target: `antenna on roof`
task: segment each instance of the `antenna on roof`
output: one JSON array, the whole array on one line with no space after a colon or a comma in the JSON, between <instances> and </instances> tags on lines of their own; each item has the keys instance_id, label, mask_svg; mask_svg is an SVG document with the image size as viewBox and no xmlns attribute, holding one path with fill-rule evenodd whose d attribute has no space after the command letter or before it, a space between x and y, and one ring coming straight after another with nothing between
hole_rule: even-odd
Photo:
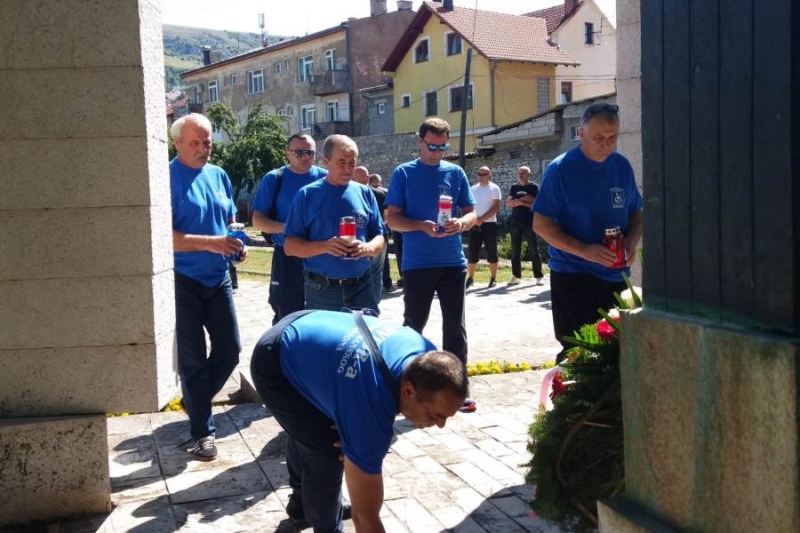
<instances>
[{"instance_id":1,"label":"antenna on roof","mask_svg":"<svg viewBox=\"0 0 800 533\"><path fill-rule=\"evenodd\" d=\"M265 27L265 17L264 13L259 13L258 18L259 22L259 26L261 30L261 38L262 46L265 47L268 45L268 36Z\"/></svg>"}]
</instances>

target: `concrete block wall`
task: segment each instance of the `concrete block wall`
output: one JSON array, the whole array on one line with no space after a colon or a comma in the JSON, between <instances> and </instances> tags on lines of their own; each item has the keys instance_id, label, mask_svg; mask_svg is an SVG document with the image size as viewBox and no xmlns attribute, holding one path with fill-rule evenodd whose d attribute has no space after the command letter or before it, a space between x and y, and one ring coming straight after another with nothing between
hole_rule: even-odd
<instances>
[{"instance_id":1,"label":"concrete block wall","mask_svg":"<svg viewBox=\"0 0 800 533\"><path fill-rule=\"evenodd\" d=\"M104 412L157 410L178 392L173 359L174 307L170 202L163 89L163 54L160 0L39 0L34 10L28 0L6 0L0 4L0 39L4 53L0 55L0 116L0 169L0 227L0 324L0 424L0 440L8 453L0 451L1 491L0 524L44 518L43 509L54 510L47 517L103 511L110 502L107 465ZM25 472L13 469L23 459L52 474L54 487L68 476L91 481L63 485L57 490L44 490L47 482L18 479ZM70 445L54 451L44 426L69 428ZM9 444L7 430L13 420L13 432L24 435L27 445ZM92 462L78 461L78 457L92 450ZM65 415L100 415L74 419Z\"/></svg>"}]
</instances>

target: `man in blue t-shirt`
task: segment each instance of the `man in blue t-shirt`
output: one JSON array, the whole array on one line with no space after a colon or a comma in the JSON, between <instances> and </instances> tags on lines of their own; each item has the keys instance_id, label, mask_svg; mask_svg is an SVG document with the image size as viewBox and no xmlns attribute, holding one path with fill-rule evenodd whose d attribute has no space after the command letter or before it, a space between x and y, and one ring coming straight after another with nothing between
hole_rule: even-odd
<instances>
[{"instance_id":1,"label":"man in blue t-shirt","mask_svg":"<svg viewBox=\"0 0 800 533\"><path fill-rule=\"evenodd\" d=\"M286 154L289 164L269 172L262 179L253 203L252 225L257 229L271 235L274 246L269 293L269 301L274 313L272 324L277 323L283 316L305 308L303 265L302 259L285 255L284 249L284 224L288 216L292 202L299 189L327 175L327 171L313 164L315 160L316 146L313 138L307 134L295 134L290 137L287 144Z\"/></svg>"},{"instance_id":2,"label":"man in blue t-shirt","mask_svg":"<svg viewBox=\"0 0 800 533\"><path fill-rule=\"evenodd\" d=\"M235 211L232 188L228 175L220 168L207 162L211 153L211 124L205 116L193 113L177 120L172 126L172 135L178 156L169 164L170 175L175 281L177 359L183 395L183 406L189 417L191 437L194 443L190 453L199 460L209 461L216 458L215 429L211 408L212 399L221 389L238 363L241 345L228 268L231 257L242 251L241 261L246 255L242 241L227 235L227 225L234 221ZM206 331L211 343L210 353L206 348Z\"/></svg>"},{"instance_id":3,"label":"man in blue t-shirt","mask_svg":"<svg viewBox=\"0 0 800 533\"><path fill-rule=\"evenodd\" d=\"M636 184L632 168L627 159L614 151L619 131L618 106L600 103L588 106L582 116L578 134L582 144L553 160L545 171L540 191L533 205L533 229L550 244L551 296L555 334L565 349L556 357L559 363L569 345L563 338L599 319L598 308L608 309L614 305L614 292L626 289L621 273L629 274L629 268L636 260L636 250L642 234L642 198ZM619 228L624 236L625 266L612 268L617 256L603 244L605 229Z\"/></svg>"},{"instance_id":4,"label":"man in blue t-shirt","mask_svg":"<svg viewBox=\"0 0 800 533\"><path fill-rule=\"evenodd\" d=\"M404 323L422 334L428 320L434 295L438 295L442 315L443 349L452 352L466 365L468 352L465 322L465 288L467 265L460 234L474 225L477 219L474 209L475 201L465 172L458 166L443 160L444 152L449 149L450 125L442 119L433 117L424 121L419 128L419 158L399 166L394 170L386 200L387 221L392 230L403 232L403 245L402 268L404 283ZM439 198L444 195L452 198L452 208L445 225L437 224ZM464 410L474 410L475 404L470 400Z\"/></svg>"},{"instance_id":5,"label":"man in blue t-shirt","mask_svg":"<svg viewBox=\"0 0 800 533\"><path fill-rule=\"evenodd\" d=\"M366 316L365 322L385 362L385 368L371 352L352 314L347 312L309 310L290 315L266 332L256 344L251 361L251 372L255 386L268 409L287 433L287 463L292 491L286 510L292 519L306 519L315 531L338 532L343 531L341 496L342 476L344 472L352 505L352 516L359 531L384 531L379 515L383 500L382 462L391 445L395 415L401 414L418 428L437 426L443 429L447 419L457 412L468 392L468 380L465 368L452 353L435 350L433 344L413 330Z\"/></svg>"},{"instance_id":6,"label":"man in blue t-shirt","mask_svg":"<svg viewBox=\"0 0 800 533\"><path fill-rule=\"evenodd\" d=\"M300 189L293 201L285 228L285 251L287 255L303 258L304 267L306 308L338 310L344 307L378 309L370 275L370 258L382 253L384 245L384 227L381 214L374 196L368 188L351 180L358 159L358 150L354 141L346 135L331 135L325 140L323 162L329 172L326 177ZM352 235L340 235L342 217L351 217Z\"/></svg>"}]
</instances>

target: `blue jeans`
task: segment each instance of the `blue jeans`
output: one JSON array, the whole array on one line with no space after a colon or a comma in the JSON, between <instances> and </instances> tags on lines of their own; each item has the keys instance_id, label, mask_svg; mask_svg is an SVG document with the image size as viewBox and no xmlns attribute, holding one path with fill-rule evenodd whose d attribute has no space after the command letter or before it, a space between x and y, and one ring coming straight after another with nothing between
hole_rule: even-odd
<instances>
[{"instance_id":1,"label":"blue jeans","mask_svg":"<svg viewBox=\"0 0 800 533\"><path fill-rule=\"evenodd\" d=\"M285 328L296 316L290 316L267 331L256 344L251 361L251 374L256 388L266 406L287 434L287 467L294 498L299 498L303 505L306 520L313 526L315 532L343 532L343 513L341 505L341 488L343 476L343 464L339 459L340 449L333 444L339 440L338 433L331 427L333 423L294 388L284 376L280 364L280 339Z\"/></svg>"},{"instance_id":2,"label":"blue jeans","mask_svg":"<svg viewBox=\"0 0 800 533\"><path fill-rule=\"evenodd\" d=\"M359 281L351 285L343 286L328 285L311 279L306 274L305 288L306 309L313 309L339 311L344 307L353 308L366 308L378 311L378 302L375 297L374 287L368 270Z\"/></svg>"},{"instance_id":3,"label":"blue jeans","mask_svg":"<svg viewBox=\"0 0 800 533\"><path fill-rule=\"evenodd\" d=\"M304 267L302 258L285 255L283 247L275 246L273 254L269 295L269 302L274 312L273 325L286 315L305 308L304 283L303 273Z\"/></svg>"},{"instance_id":4,"label":"blue jeans","mask_svg":"<svg viewBox=\"0 0 800 533\"><path fill-rule=\"evenodd\" d=\"M220 391L238 363L241 344L230 279L228 274L217 287L208 287L198 281L175 272L176 329L178 370L180 376L184 403L188 412L191 436L196 440L215 433L214 421L211 412L211 403L215 395ZM204 328L208 333L211 345L210 353L207 352Z\"/></svg>"},{"instance_id":5,"label":"blue jeans","mask_svg":"<svg viewBox=\"0 0 800 533\"><path fill-rule=\"evenodd\" d=\"M421 334L428 320L434 295L437 293L442 314L443 341L442 349L451 352L466 365L468 348L465 324L465 293L466 269L462 267L436 267L408 270L404 272L404 325L410 327Z\"/></svg>"}]
</instances>

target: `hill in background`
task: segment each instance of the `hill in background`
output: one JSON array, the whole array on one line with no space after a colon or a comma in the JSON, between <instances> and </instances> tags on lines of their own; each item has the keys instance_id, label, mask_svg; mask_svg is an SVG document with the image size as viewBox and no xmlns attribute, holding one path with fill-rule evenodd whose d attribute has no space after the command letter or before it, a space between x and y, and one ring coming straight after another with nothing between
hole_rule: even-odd
<instances>
[{"instance_id":1,"label":"hill in background","mask_svg":"<svg viewBox=\"0 0 800 533\"><path fill-rule=\"evenodd\" d=\"M182 86L179 73L202 66L202 46L210 46L213 51L221 51L223 60L262 46L260 34L254 33L235 32L171 25L163 25L164 62L165 66L165 91L169 92ZM269 36L269 44L276 42L284 38L279 36Z\"/></svg>"}]
</instances>

